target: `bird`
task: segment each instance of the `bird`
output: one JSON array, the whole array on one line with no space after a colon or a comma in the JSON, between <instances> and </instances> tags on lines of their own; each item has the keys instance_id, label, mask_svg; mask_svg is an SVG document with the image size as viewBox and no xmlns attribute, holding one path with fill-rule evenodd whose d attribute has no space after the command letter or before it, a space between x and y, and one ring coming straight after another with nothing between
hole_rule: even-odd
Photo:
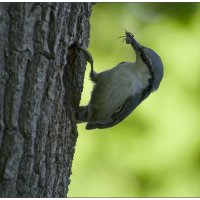
<instances>
[{"instance_id":1,"label":"bird","mask_svg":"<svg viewBox=\"0 0 200 200\"><path fill-rule=\"evenodd\" d=\"M155 51L150 48L144 47L138 42L137 42L132 33L125 31L125 36L122 36L124 42L126 40L126 44L130 44L136 54L136 58L135 62L122 62L112 68L102 72L98 73L94 71L92 55L85 49L79 45L78 47L83 54L86 60L90 63L91 67L90 77L94 85L88 105L84 106L80 106L76 118L77 123L87 122L86 129L89 130L98 128L99 129L103 129L112 127L116 125L125 119L131 112L135 110L138 105L144 100L153 92L158 89L164 73L162 61L159 55Z\"/></svg>"}]
</instances>

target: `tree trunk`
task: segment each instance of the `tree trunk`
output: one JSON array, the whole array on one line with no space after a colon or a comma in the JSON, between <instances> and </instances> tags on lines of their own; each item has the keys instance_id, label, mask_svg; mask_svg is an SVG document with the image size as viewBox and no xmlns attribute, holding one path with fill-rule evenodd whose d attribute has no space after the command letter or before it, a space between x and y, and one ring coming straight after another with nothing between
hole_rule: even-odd
<instances>
[{"instance_id":1,"label":"tree trunk","mask_svg":"<svg viewBox=\"0 0 200 200\"><path fill-rule=\"evenodd\" d=\"M75 119L75 115L79 105L82 88L86 62L82 54L75 48L73 48L73 43L80 42L85 49L88 45L89 31L89 19L91 12L91 3L0 3L0 117L0 197L66 197L70 180L72 162L77 136L77 131Z\"/></svg>"}]
</instances>

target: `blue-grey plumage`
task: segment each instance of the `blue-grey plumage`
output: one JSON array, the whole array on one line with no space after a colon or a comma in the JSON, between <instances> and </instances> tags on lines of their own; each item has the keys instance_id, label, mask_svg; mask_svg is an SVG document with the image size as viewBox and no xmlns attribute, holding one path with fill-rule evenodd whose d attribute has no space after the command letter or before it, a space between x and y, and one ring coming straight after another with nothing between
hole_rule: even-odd
<instances>
[{"instance_id":1,"label":"blue-grey plumage","mask_svg":"<svg viewBox=\"0 0 200 200\"><path fill-rule=\"evenodd\" d=\"M144 47L136 41L131 33L127 32L125 38L127 44L131 44L136 54L136 60L134 63L130 62L124 62L119 64L113 68L109 70L99 73L95 73L93 70L93 60L90 54L85 49L81 49L86 55L87 59L91 64L91 71L90 76L92 80L95 84L91 95L91 99L88 105L89 106L81 107L77 118L77 122L87 122L86 129L102 128L106 128L111 127L119 123L129 115L143 100L149 96L149 94L158 88L163 76L163 67L162 62L158 54L157 54L151 49Z\"/></svg>"}]
</instances>

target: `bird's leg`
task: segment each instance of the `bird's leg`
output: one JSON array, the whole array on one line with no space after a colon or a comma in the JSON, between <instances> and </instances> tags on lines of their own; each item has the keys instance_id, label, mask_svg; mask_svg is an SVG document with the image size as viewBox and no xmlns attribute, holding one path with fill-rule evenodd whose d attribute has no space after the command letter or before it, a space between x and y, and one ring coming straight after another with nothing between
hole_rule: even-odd
<instances>
[{"instance_id":1,"label":"bird's leg","mask_svg":"<svg viewBox=\"0 0 200 200\"><path fill-rule=\"evenodd\" d=\"M82 52L84 55L86 60L90 63L91 67L91 71L93 71L93 60L92 55L89 53L90 52L80 46L77 47L82 51Z\"/></svg>"},{"instance_id":2,"label":"bird's leg","mask_svg":"<svg viewBox=\"0 0 200 200\"><path fill-rule=\"evenodd\" d=\"M91 67L90 78L91 76L92 81L96 82L95 81L95 75L96 73L94 72L93 65L93 60L92 55L88 52L90 51L88 51L79 45L77 45L78 49L83 53L86 60L86 61L90 63ZM78 114L76 118L77 123L79 123L88 122L89 114L88 106L79 106L79 109Z\"/></svg>"},{"instance_id":3,"label":"bird's leg","mask_svg":"<svg viewBox=\"0 0 200 200\"><path fill-rule=\"evenodd\" d=\"M91 67L90 78L93 79L91 80L95 82L96 80L97 75L94 70L93 65L93 60L92 56L89 51L78 45L77 47L79 48L84 55L87 62L88 61L90 63Z\"/></svg>"},{"instance_id":4,"label":"bird's leg","mask_svg":"<svg viewBox=\"0 0 200 200\"><path fill-rule=\"evenodd\" d=\"M81 46L81 43L76 42L74 43L69 47L72 48L77 48L83 53L86 60L86 61L90 63L91 67L91 71L92 73L94 71L93 66L93 60L92 55L88 52L90 51L88 51Z\"/></svg>"}]
</instances>

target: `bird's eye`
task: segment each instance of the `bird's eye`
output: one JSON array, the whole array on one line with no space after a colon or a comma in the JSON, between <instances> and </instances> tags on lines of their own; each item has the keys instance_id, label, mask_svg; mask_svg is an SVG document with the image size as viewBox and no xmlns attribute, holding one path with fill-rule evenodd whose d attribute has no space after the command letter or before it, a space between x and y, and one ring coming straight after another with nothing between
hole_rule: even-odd
<instances>
[{"instance_id":1,"label":"bird's eye","mask_svg":"<svg viewBox=\"0 0 200 200\"><path fill-rule=\"evenodd\" d=\"M143 55L142 60L146 62L147 60L146 56L144 56Z\"/></svg>"}]
</instances>

